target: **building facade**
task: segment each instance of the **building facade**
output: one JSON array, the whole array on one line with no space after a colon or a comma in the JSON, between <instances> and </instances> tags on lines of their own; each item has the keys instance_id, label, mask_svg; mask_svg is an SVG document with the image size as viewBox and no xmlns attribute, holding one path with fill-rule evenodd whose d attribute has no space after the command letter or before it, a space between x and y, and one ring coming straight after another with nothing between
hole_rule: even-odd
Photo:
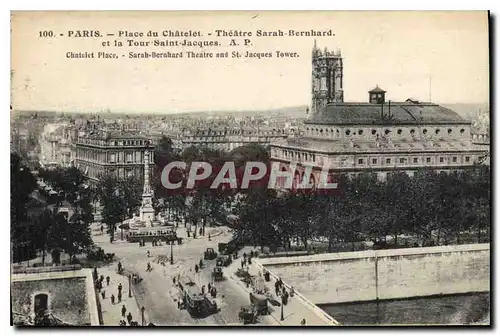
<instances>
[{"instance_id":1,"label":"building facade","mask_svg":"<svg viewBox=\"0 0 500 336\"><path fill-rule=\"evenodd\" d=\"M471 122L463 118L453 111L437 104L409 99L403 102L393 102L386 100L386 91L377 86L367 94L367 102L343 102L342 89L343 69L340 53L319 52L315 46L313 52L313 92L310 112L303 126L304 134L271 144L271 160L281 163L281 170L291 170L296 165L294 184L302 181L306 166L314 167L311 182L318 184L320 171L327 168L331 175L342 173L355 174L363 172L372 172L377 174L380 180L386 179L388 174L395 171L403 171L411 175L418 169L429 168L444 171L466 168L483 161L485 154L484 149L472 142ZM318 72L321 76L318 81ZM318 62L321 66L319 72Z\"/></svg>"},{"instance_id":2,"label":"building facade","mask_svg":"<svg viewBox=\"0 0 500 336\"><path fill-rule=\"evenodd\" d=\"M40 152L41 150L40 163L46 168L58 166L61 167L68 167L72 165L73 158L72 155L72 129L71 125L65 124L47 124L41 134L39 142L40 142Z\"/></svg>"},{"instance_id":3,"label":"building facade","mask_svg":"<svg viewBox=\"0 0 500 336\"><path fill-rule=\"evenodd\" d=\"M230 151L238 147L248 144L254 143L259 144L265 147L278 140L286 139L288 137L288 133L284 130L270 129L246 128L231 129L226 128L224 129L212 129L189 131L184 131L180 137L182 149L192 146L199 146L226 151Z\"/></svg>"},{"instance_id":4,"label":"building facade","mask_svg":"<svg viewBox=\"0 0 500 336\"><path fill-rule=\"evenodd\" d=\"M102 175L109 174L121 179L131 175L142 177L144 173L144 152L148 149L150 152L150 160L153 160L153 152L154 147L150 140L136 132L132 131L121 131L113 130L105 131L97 130L81 134L76 137L73 147L75 162L75 166L80 169L89 180L97 182Z\"/></svg>"}]
</instances>

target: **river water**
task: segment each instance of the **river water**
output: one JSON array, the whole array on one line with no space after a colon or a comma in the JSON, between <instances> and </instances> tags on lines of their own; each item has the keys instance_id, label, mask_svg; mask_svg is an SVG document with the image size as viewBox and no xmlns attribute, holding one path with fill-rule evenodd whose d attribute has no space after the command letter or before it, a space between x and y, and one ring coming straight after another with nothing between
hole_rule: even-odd
<instances>
[{"instance_id":1,"label":"river water","mask_svg":"<svg viewBox=\"0 0 500 336\"><path fill-rule=\"evenodd\" d=\"M453 295L399 300L388 300L376 302L320 305L321 308L343 325L358 325L407 324L469 324L473 323L490 324L490 293L478 293L476 294Z\"/></svg>"}]
</instances>

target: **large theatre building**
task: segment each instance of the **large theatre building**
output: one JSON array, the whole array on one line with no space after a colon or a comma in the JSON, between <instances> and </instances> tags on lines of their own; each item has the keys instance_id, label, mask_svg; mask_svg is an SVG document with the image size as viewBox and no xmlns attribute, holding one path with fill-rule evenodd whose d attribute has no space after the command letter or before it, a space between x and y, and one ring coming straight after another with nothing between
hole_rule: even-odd
<instances>
[{"instance_id":1,"label":"large theatre building","mask_svg":"<svg viewBox=\"0 0 500 336\"><path fill-rule=\"evenodd\" d=\"M389 172L403 171L411 175L418 169L425 168L447 171L466 168L482 162L486 153L484 149L473 143L471 133L471 122L463 118L453 111L437 104L409 99L402 102L391 102L386 99L387 92L377 86L367 93L367 100L363 102L344 102L342 85L343 77L343 64L340 52L321 51L314 46L312 58L312 101L311 108L304 126L304 134L299 137L293 137L271 144L271 160L282 163L282 170L289 169L292 163L297 165L294 184L302 179L305 166L313 166L312 180L318 184L318 173L325 165L333 175L342 173L355 174L362 172L372 172L377 174L380 180L386 179Z\"/></svg>"}]
</instances>

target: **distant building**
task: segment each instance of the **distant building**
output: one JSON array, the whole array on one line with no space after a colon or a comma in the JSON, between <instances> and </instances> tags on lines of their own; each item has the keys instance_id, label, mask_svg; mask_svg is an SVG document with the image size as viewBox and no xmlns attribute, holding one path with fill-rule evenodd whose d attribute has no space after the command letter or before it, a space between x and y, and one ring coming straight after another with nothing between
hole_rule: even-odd
<instances>
[{"instance_id":1,"label":"distant building","mask_svg":"<svg viewBox=\"0 0 500 336\"><path fill-rule=\"evenodd\" d=\"M144 153L146 149L150 149L152 157L154 147L150 140L136 131L128 130L101 130L97 128L87 132L78 134L73 145L73 149L75 160L75 166L81 170L91 181L98 181L100 177L105 174L111 174L119 178L124 178L131 175L142 177L144 173Z\"/></svg>"},{"instance_id":2,"label":"distant building","mask_svg":"<svg viewBox=\"0 0 500 336\"><path fill-rule=\"evenodd\" d=\"M16 326L100 326L98 304L92 276L90 269L82 269L80 265L67 266L20 268L14 268L11 278L11 302L13 323Z\"/></svg>"},{"instance_id":3,"label":"distant building","mask_svg":"<svg viewBox=\"0 0 500 336\"><path fill-rule=\"evenodd\" d=\"M64 167L68 167L72 165L71 139L72 129L71 125L58 123L45 125L43 132L41 134L39 139L41 151L40 163L45 167L53 167L57 166Z\"/></svg>"},{"instance_id":4,"label":"distant building","mask_svg":"<svg viewBox=\"0 0 500 336\"><path fill-rule=\"evenodd\" d=\"M343 66L340 52L321 51L314 46L312 60L313 70L311 111L307 110L308 117L302 129L304 134L271 144L271 160L282 163L282 170L290 170L291 164L298 164L294 184L303 180L305 166L313 166L312 181L317 185L322 167L328 167L331 175L343 173L354 174L365 172L377 173L379 179L383 180L393 171L403 171L411 175L419 168L431 168L444 171L466 168L481 162L485 154L485 150L473 144L471 133L471 122L461 117L452 110L430 102L420 102L414 99L409 99L403 102L393 102L386 100L386 91L377 86L367 94L367 102L344 102L342 86L343 74Z\"/></svg>"},{"instance_id":5,"label":"distant building","mask_svg":"<svg viewBox=\"0 0 500 336\"><path fill-rule=\"evenodd\" d=\"M184 131L180 137L182 149L192 146L196 146L207 147L213 149L218 149L226 151L230 151L236 148L247 144L256 143L266 147L273 142L287 138L289 133L284 130L253 128L227 128L223 129L199 129L192 131L190 130Z\"/></svg>"}]
</instances>

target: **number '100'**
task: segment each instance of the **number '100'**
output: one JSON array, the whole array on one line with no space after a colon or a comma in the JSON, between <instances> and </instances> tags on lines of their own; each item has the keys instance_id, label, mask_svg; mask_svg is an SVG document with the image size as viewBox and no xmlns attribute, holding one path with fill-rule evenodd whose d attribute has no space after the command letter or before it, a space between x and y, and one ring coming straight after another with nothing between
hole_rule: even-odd
<instances>
[{"instance_id":1,"label":"number '100'","mask_svg":"<svg viewBox=\"0 0 500 336\"><path fill-rule=\"evenodd\" d=\"M53 37L54 35L53 31L40 31L39 33L39 37Z\"/></svg>"}]
</instances>

